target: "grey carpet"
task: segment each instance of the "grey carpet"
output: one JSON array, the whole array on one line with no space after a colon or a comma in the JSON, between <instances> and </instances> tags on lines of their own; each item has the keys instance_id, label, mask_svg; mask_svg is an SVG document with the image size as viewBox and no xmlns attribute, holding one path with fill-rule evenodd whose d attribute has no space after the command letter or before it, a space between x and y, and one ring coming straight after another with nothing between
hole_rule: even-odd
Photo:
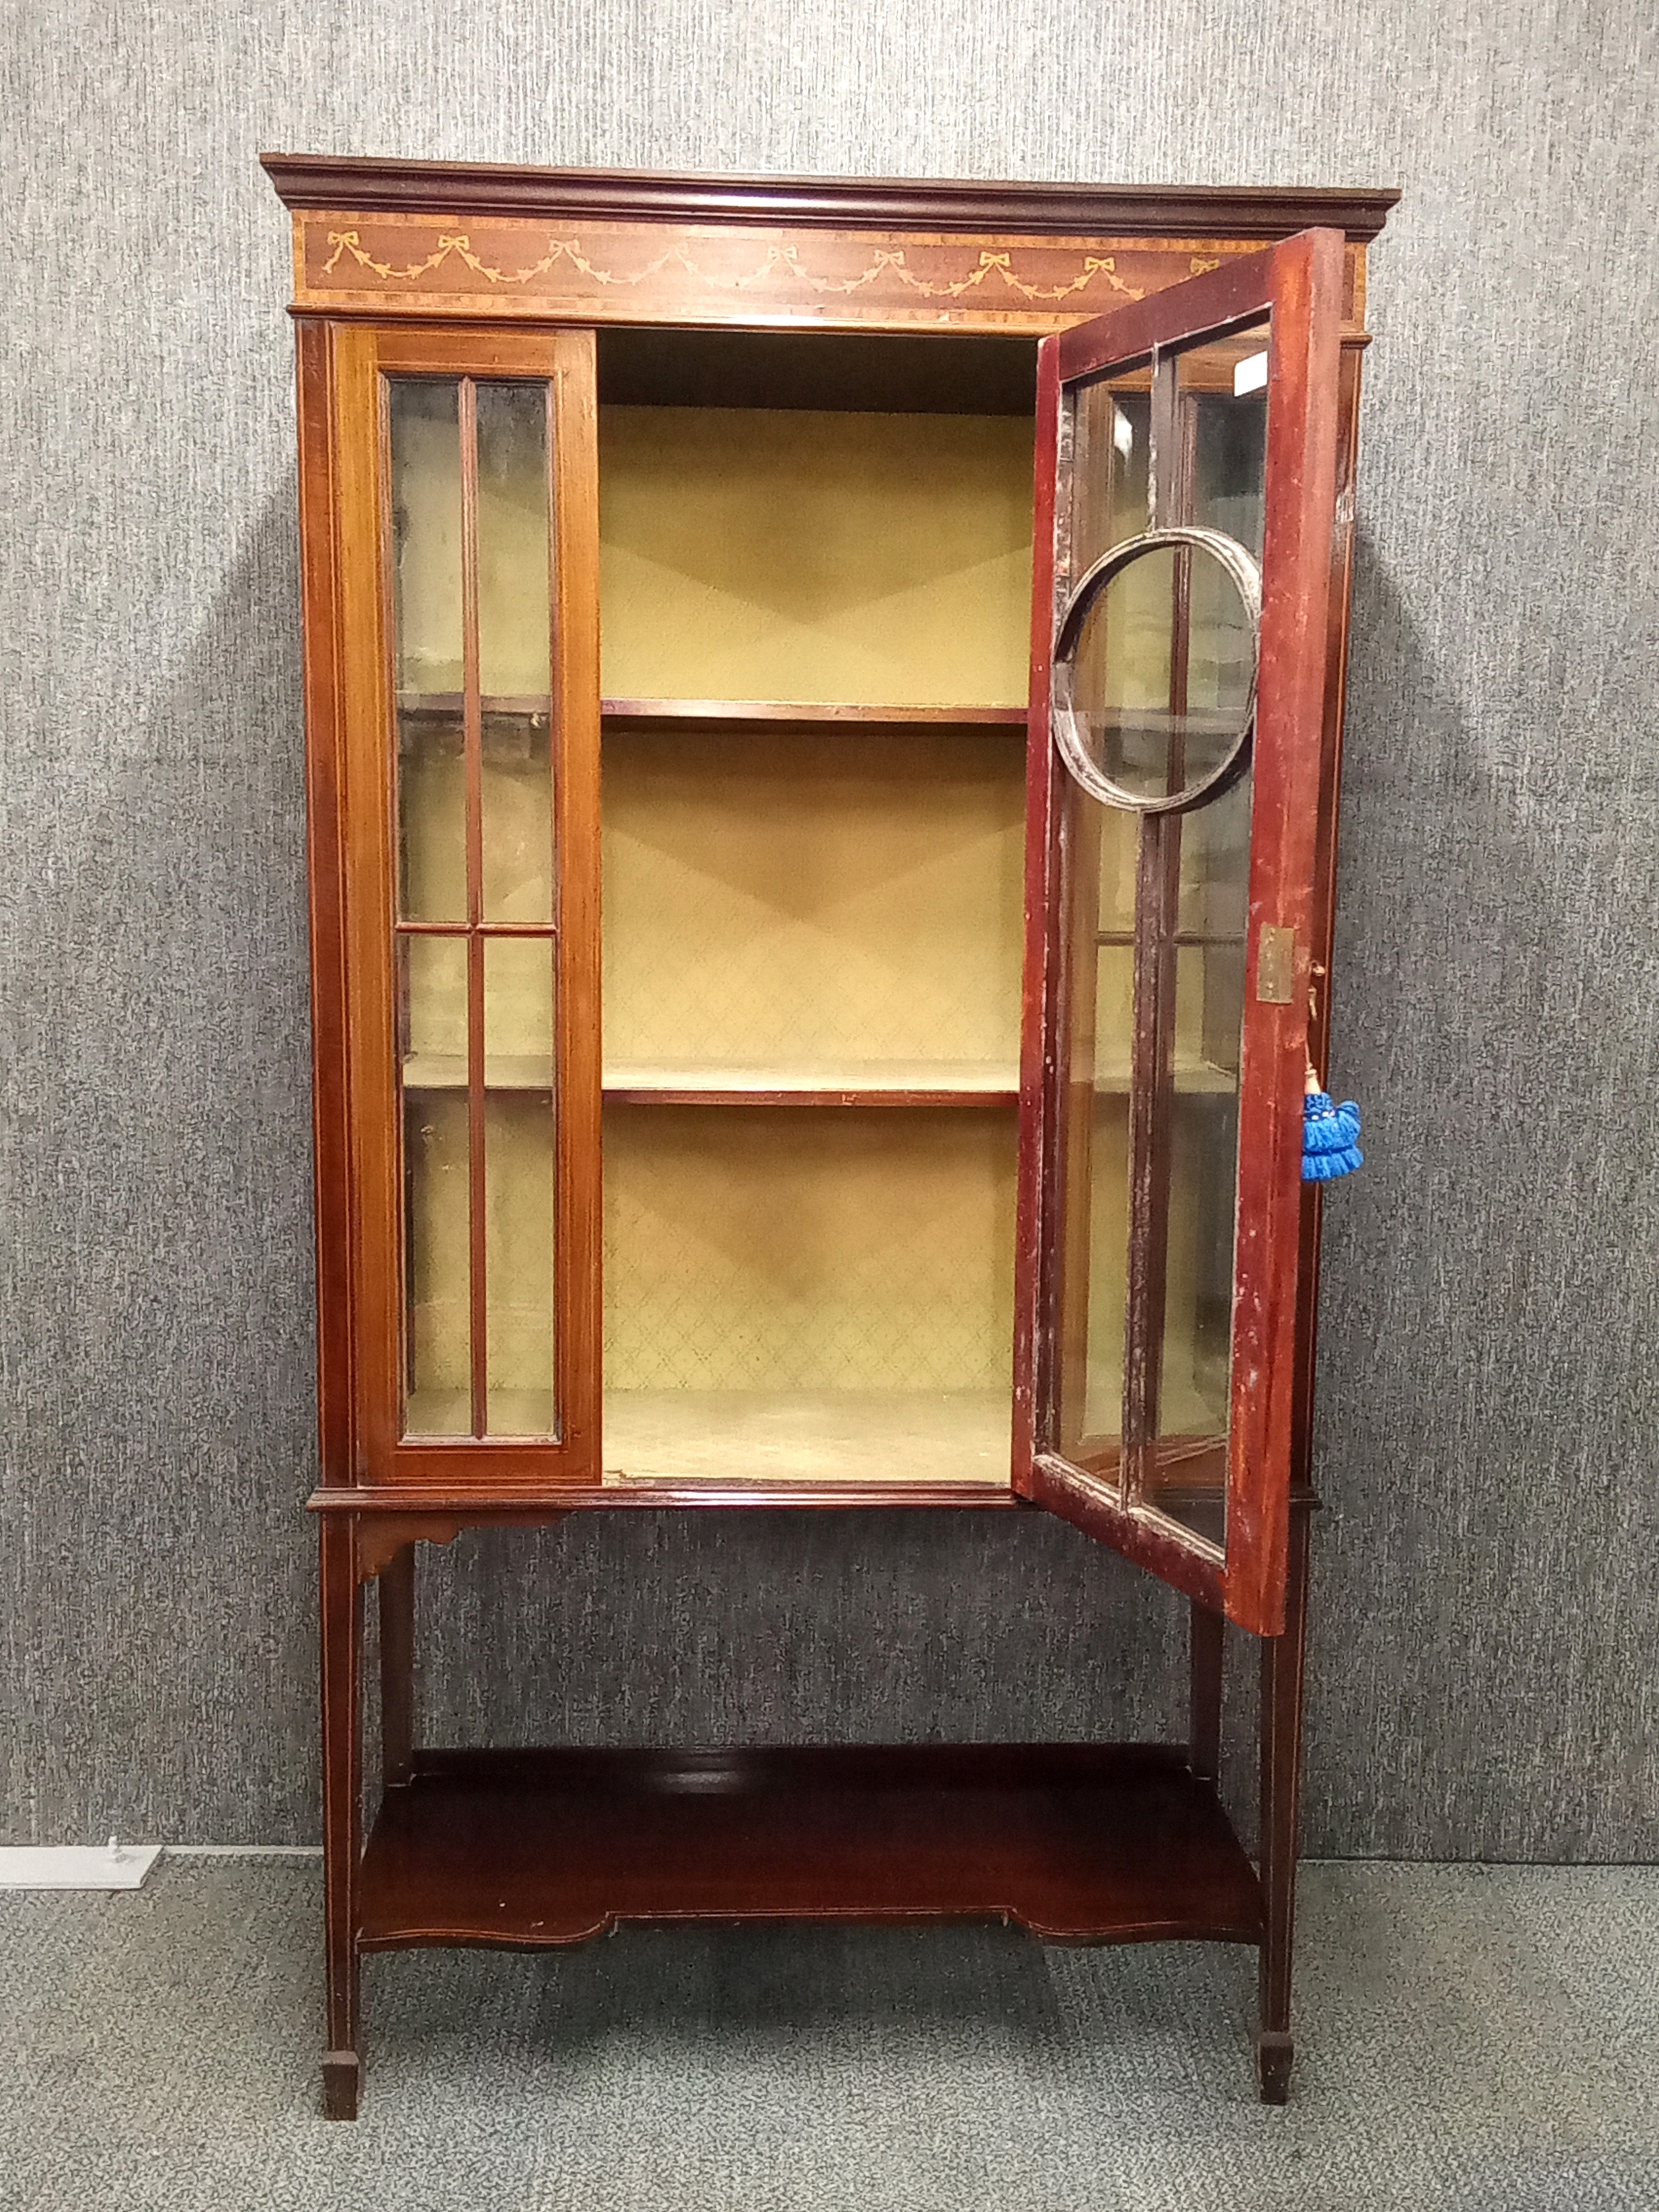
<instances>
[{"instance_id":1,"label":"grey carpet","mask_svg":"<svg viewBox=\"0 0 1659 2212\"><path fill-rule=\"evenodd\" d=\"M1257 2106L1245 2063L1254 1979L1247 1954L1211 1947L1065 1952L1002 1930L636 1930L557 1958L427 1952L369 1963L369 2094L355 2128L317 2116L319 1871L314 1863L173 1859L136 1896L0 1898L0 1953L10 1992L1 2047L0 2203L7 2212L439 2212L875 2209L881 2212L1587 2212L1659 2205L1659 1870L1314 1865L1304 1874L1297 2090L1287 2111Z\"/></svg>"}]
</instances>

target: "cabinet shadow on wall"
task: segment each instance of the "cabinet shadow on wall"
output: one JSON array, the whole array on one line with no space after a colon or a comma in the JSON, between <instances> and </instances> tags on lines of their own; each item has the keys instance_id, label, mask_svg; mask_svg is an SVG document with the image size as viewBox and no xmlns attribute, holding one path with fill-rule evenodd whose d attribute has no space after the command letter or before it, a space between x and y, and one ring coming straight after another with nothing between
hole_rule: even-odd
<instances>
[{"instance_id":1,"label":"cabinet shadow on wall","mask_svg":"<svg viewBox=\"0 0 1659 2212\"><path fill-rule=\"evenodd\" d=\"M259 1840L315 1836L313 1574L301 1503L314 1474L314 1337L297 578L291 462L237 541L210 611L182 641L175 607L103 599L75 611L76 665L59 648L9 780L15 814L3 941L11 1186L5 1243L12 1458L22 1538L8 1547L5 1723L17 1759L3 1800L42 1841L92 1833ZM93 580L122 558L78 544L71 513L63 542Z\"/></svg>"},{"instance_id":2,"label":"cabinet shadow on wall","mask_svg":"<svg viewBox=\"0 0 1659 2212\"><path fill-rule=\"evenodd\" d=\"M1316 1523L1305 1849L1360 1856L1552 1860L1627 1856L1659 1782L1632 1654L1659 1644L1649 1507L1610 1472L1650 1458L1646 1323L1656 1292L1652 1209L1631 1187L1631 1163L1650 1156L1650 1071L1658 1043L1653 957L1630 933L1631 855L1659 838L1659 795L1638 727L1573 709L1584 672L1559 663L1560 696L1528 696L1523 721L1490 697L1474 712L1478 637L1431 647L1399 583L1363 530L1357 540L1337 925L1332 1088L1364 1103L1365 1171L1326 1199L1315 1479L1328 1507ZM1562 1759L1571 1741L1605 1747L1601 1760Z\"/></svg>"}]
</instances>

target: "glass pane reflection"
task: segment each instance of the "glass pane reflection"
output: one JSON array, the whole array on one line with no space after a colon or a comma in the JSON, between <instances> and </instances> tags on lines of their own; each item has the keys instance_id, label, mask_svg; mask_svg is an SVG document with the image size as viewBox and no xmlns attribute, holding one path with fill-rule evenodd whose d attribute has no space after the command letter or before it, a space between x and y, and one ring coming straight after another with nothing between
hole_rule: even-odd
<instances>
[{"instance_id":1,"label":"glass pane reflection","mask_svg":"<svg viewBox=\"0 0 1659 2212\"><path fill-rule=\"evenodd\" d=\"M1253 784L1249 769L1220 795L1164 826L1165 866L1174 872L1175 945L1164 969L1162 1020L1170 1040L1170 1085L1163 1145L1165 1257L1156 1439L1146 1456L1144 1500L1212 1543L1224 1547L1241 1066ZM1260 561L1264 516L1267 392L1258 388L1234 396L1239 364L1258 357L1268 341L1265 325L1193 348L1176 361L1176 415L1186 453L1180 486L1182 519L1233 537ZM1188 564L1185 639L1178 639L1176 688L1184 698L1188 731L1233 720L1246 703L1255 646L1237 591L1213 564L1197 557Z\"/></svg>"},{"instance_id":2,"label":"glass pane reflection","mask_svg":"<svg viewBox=\"0 0 1659 2212\"><path fill-rule=\"evenodd\" d=\"M554 960L550 939L488 939L485 945L484 1013L487 1079L484 1127L488 1430L491 1435L544 1437L556 1434L556 1117L554 1081Z\"/></svg>"},{"instance_id":3,"label":"glass pane reflection","mask_svg":"<svg viewBox=\"0 0 1659 2212\"><path fill-rule=\"evenodd\" d=\"M1061 1453L1218 1545L1224 1543L1238 1126L1252 791L1248 766L1225 789L1186 813L1144 819L1088 800L1066 780L1068 1030L1061 1167L1057 1441ZM1103 552L1153 526L1192 525L1222 532L1261 559L1267 399L1247 367L1268 344L1265 323L1088 386L1075 394L1066 573L1072 586ZM1083 625L1073 663L1073 702L1091 753L1113 782L1138 797L1166 797L1203 780L1229 756L1249 709L1255 639L1235 582L1211 554L1186 548L1152 552L1113 580Z\"/></svg>"}]
</instances>

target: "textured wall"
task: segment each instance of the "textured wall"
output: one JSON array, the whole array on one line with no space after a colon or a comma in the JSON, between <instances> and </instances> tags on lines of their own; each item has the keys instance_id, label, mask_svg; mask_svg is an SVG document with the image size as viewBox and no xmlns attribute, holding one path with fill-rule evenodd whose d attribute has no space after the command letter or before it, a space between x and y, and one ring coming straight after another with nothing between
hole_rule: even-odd
<instances>
[{"instance_id":1,"label":"textured wall","mask_svg":"<svg viewBox=\"0 0 1659 2212\"><path fill-rule=\"evenodd\" d=\"M253 162L259 147L583 163L1224 183L1400 183L1408 194L1376 252L1345 838L1336 1075L1367 1102L1370 1169L1330 1203L1308 1843L1314 1850L1508 1857L1655 1855L1655 1180L1647 1135L1659 978L1653 923L1656 412L1651 386L1656 36L1649 0L1452 9L1425 0L914 0L904 8L417 0L75 7L7 9L8 549L0 579L3 951L5 1529L0 1540L0 1790L14 1835L299 1839L314 1835L311 1304L301 753L285 220ZM586 1520L514 1550L479 1538L429 1572L446 1596L432 1687L447 1725L599 1735L1068 1734L1156 1722L1174 1665L1174 1607L1058 1523L869 1514L836 1518ZM478 1705L465 1669L489 1655Z\"/></svg>"}]
</instances>

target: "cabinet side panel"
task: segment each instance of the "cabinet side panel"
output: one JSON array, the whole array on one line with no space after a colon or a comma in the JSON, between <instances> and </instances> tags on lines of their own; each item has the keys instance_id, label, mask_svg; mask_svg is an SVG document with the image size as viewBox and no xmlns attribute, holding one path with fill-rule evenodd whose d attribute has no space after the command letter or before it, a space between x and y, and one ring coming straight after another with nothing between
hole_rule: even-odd
<instances>
[{"instance_id":1,"label":"cabinet side panel","mask_svg":"<svg viewBox=\"0 0 1659 2212\"><path fill-rule=\"evenodd\" d=\"M313 1058L313 1129L317 1259L319 1425L322 1479L328 1486L349 1482L353 1469L349 1123L343 921L343 857L339 754L341 717L338 662L331 331L325 323L302 319L296 329L300 502Z\"/></svg>"}]
</instances>

